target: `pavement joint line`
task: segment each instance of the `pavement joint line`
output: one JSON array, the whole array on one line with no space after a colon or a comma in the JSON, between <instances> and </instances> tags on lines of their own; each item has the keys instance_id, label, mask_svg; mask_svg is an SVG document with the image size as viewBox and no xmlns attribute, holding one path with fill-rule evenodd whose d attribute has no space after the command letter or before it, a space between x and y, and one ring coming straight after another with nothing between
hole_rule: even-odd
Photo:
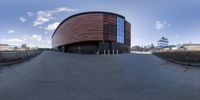
<instances>
[{"instance_id":1,"label":"pavement joint line","mask_svg":"<svg viewBox=\"0 0 200 100\"><path fill-rule=\"evenodd\" d=\"M166 61L160 64L156 65L156 67L162 66L169 63L170 62Z\"/></svg>"}]
</instances>

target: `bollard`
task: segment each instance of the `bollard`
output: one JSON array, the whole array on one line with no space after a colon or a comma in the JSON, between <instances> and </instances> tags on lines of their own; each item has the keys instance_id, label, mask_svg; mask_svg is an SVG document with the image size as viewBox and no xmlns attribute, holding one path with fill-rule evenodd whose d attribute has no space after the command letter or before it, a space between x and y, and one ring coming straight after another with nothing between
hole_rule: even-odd
<instances>
[{"instance_id":1,"label":"bollard","mask_svg":"<svg viewBox=\"0 0 200 100\"><path fill-rule=\"evenodd\" d=\"M104 48L104 56L106 54L106 50Z\"/></svg>"},{"instance_id":2,"label":"bollard","mask_svg":"<svg viewBox=\"0 0 200 100\"><path fill-rule=\"evenodd\" d=\"M118 55L118 50L116 50L116 54Z\"/></svg>"},{"instance_id":3,"label":"bollard","mask_svg":"<svg viewBox=\"0 0 200 100\"><path fill-rule=\"evenodd\" d=\"M110 55L110 50L108 48L108 55Z\"/></svg>"},{"instance_id":4,"label":"bollard","mask_svg":"<svg viewBox=\"0 0 200 100\"><path fill-rule=\"evenodd\" d=\"M99 55L99 50L97 50L97 55Z\"/></svg>"},{"instance_id":5,"label":"bollard","mask_svg":"<svg viewBox=\"0 0 200 100\"><path fill-rule=\"evenodd\" d=\"M112 52L113 56L115 53L113 49Z\"/></svg>"}]
</instances>

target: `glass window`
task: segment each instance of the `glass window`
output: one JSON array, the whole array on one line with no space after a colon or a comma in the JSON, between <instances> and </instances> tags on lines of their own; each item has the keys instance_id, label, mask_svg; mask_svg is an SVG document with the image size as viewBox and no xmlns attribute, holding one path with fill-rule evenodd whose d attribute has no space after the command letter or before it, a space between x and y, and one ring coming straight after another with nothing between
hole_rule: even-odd
<instances>
[{"instance_id":1,"label":"glass window","mask_svg":"<svg viewBox=\"0 0 200 100\"><path fill-rule=\"evenodd\" d=\"M124 19L120 17L117 17L117 42L120 43L124 43Z\"/></svg>"}]
</instances>

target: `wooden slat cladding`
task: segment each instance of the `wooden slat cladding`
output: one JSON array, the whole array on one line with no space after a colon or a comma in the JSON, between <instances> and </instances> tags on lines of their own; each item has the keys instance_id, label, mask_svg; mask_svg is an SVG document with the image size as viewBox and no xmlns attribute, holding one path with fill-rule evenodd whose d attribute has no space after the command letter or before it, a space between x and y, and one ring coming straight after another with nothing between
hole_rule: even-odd
<instances>
[{"instance_id":1,"label":"wooden slat cladding","mask_svg":"<svg viewBox=\"0 0 200 100\"><path fill-rule=\"evenodd\" d=\"M70 19L63 23L57 30L55 34L52 39L52 45L53 49L55 47L64 45L76 42L87 41L99 41L103 39L103 14L97 13L95 13L90 14L86 14L77 16Z\"/></svg>"},{"instance_id":2,"label":"wooden slat cladding","mask_svg":"<svg viewBox=\"0 0 200 100\"><path fill-rule=\"evenodd\" d=\"M130 45L131 41L131 24L129 22L125 21L125 44Z\"/></svg>"},{"instance_id":3,"label":"wooden slat cladding","mask_svg":"<svg viewBox=\"0 0 200 100\"><path fill-rule=\"evenodd\" d=\"M109 41L116 42L116 35L117 31L116 27L117 29L116 24L116 15L110 14L104 14L103 19L104 17L103 21L104 27L103 31L104 33L104 39L105 41Z\"/></svg>"},{"instance_id":4,"label":"wooden slat cladding","mask_svg":"<svg viewBox=\"0 0 200 100\"><path fill-rule=\"evenodd\" d=\"M120 15L118 15L109 13L89 13L85 14L81 14L77 16L72 17L66 20L60 25L59 26L55 32L52 38L52 47L54 48L60 46L66 45L78 42L89 41L104 41L117 42L117 24L116 17ZM125 45L130 46L130 27L131 29L130 23L128 23L125 19Z\"/></svg>"}]
</instances>

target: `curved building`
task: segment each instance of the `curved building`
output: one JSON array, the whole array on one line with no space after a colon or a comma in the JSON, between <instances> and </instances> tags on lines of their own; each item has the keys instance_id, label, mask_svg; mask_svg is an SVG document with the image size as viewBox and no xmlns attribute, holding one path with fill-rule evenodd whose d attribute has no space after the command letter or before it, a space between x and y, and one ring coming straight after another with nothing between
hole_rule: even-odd
<instances>
[{"instance_id":1,"label":"curved building","mask_svg":"<svg viewBox=\"0 0 200 100\"><path fill-rule=\"evenodd\" d=\"M57 28L52 36L52 47L58 49L59 51L77 53L106 53L110 54L115 53L122 53L129 52L130 50L130 43L131 27L130 23L126 21L124 16L118 14L107 12L84 12L86 13L81 13L73 15L67 18L63 21L60 24Z\"/></svg>"}]
</instances>

